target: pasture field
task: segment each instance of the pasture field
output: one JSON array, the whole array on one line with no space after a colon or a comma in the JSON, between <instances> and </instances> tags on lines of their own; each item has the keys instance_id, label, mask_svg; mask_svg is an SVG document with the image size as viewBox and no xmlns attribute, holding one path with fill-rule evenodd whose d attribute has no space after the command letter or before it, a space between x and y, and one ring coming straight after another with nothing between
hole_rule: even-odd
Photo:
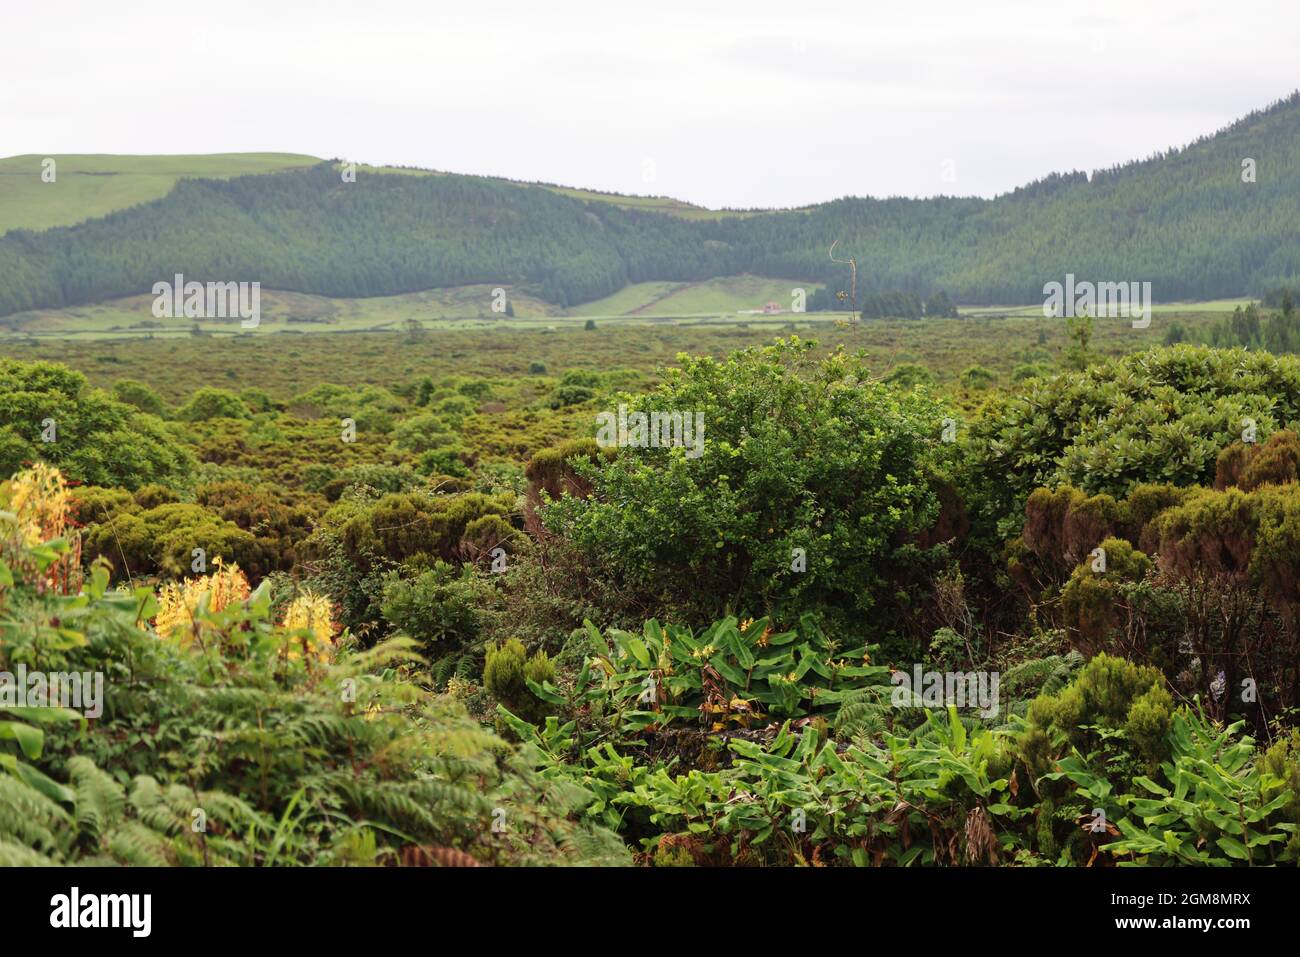
<instances>
[{"instance_id":1,"label":"pasture field","mask_svg":"<svg viewBox=\"0 0 1300 957\"><path fill-rule=\"evenodd\" d=\"M515 316L492 312L493 283L433 289L392 296L361 298L332 298L318 295L265 289L261 290L262 331L306 333L402 330L413 319L432 329L458 328L479 323L496 327L531 328L539 318L559 327L574 320L601 319L733 319L744 322L822 321L827 315L789 313L791 290L799 283L753 276L720 277L697 283L650 282L631 285L606 298L566 311L512 286L503 286ZM193 321L154 318L151 311L152 295L138 295L90 305L53 310L34 310L0 318L0 337L22 336L87 339L189 335ZM213 333L230 332L234 324L220 320L198 321L199 329ZM781 304L785 312L776 316L749 315L771 300Z\"/></svg>"},{"instance_id":2,"label":"pasture field","mask_svg":"<svg viewBox=\"0 0 1300 957\"><path fill-rule=\"evenodd\" d=\"M0 158L0 235L17 228L37 230L60 226L69 226L165 196L180 179L188 177L225 179L234 176L304 168L320 161L303 154L273 153L240 153L197 155L148 155L52 154L45 156L30 154ZM53 184L42 181L42 162L47 158L54 159L56 180Z\"/></svg>"},{"instance_id":3,"label":"pasture field","mask_svg":"<svg viewBox=\"0 0 1300 957\"><path fill-rule=\"evenodd\" d=\"M608 297L564 310L521 289L504 285L514 316L492 312L493 284L467 285L372 298L335 298L303 293L262 289L260 334L406 332L412 319L428 331L478 329L557 330L591 321L619 323L727 324L769 330L824 327L844 318L840 313L790 313L792 289L802 286L811 294L815 284L746 275L690 283L650 282L631 284ZM155 319L151 313L152 295L138 295L85 306L24 312L0 318L0 340L18 338L86 341L121 338L173 338L191 335L196 322L182 319ZM1251 300L1238 299L1207 302L1155 304L1152 331L1170 322L1218 319ZM1041 322L1050 329L1053 321L1043 319L1040 306L998 307L962 307L962 318L983 321ZM199 331L219 335L236 334L236 323L220 320L198 320ZM783 311L770 316L757 312L768 302L776 302ZM925 323L926 332L945 327L941 321ZM1103 323L1118 328L1126 323L1117 318ZM905 320L896 328L907 329L916 324ZM896 327L888 321L881 328Z\"/></svg>"},{"instance_id":4,"label":"pasture field","mask_svg":"<svg viewBox=\"0 0 1300 957\"><path fill-rule=\"evenodd\" d=\"M1229 314L1238 306L1244 307L1255 300L1251 298L1230 298L1213 300L1185 302L1154 302L1152 308L1153 315L1179 316L1212 314L1219 315ZM1044 309L1041 304L1009 306L1005 305L973 306L964 307L960 310L963 315L993 317L1042 318Z\"/></svg>"}]
</instances>

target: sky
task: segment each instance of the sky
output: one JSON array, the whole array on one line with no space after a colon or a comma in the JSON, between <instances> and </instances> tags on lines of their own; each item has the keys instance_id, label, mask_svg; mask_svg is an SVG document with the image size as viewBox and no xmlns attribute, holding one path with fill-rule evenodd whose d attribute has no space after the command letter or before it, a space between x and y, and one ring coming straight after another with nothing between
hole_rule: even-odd
<instances>
[{"instance_id":1,"label":"sky","mask_svg":"<svg viewBox=\"0 0 1300 957\"><path fill-rule=\"evenodd\" d=\"M188 11L173 0L63 0L55 5L7 1L0 12L0 156L28 153L190 153L283 151L678 198L716 208L795 206L847 196L995 195L1055 171L1101 168L1188 142L1300 88L1300 4L1293 0L1234 3L1199 0L962 0L789 0L620 2L387 0L229 0Z\"/></svg>"}]
</instances>

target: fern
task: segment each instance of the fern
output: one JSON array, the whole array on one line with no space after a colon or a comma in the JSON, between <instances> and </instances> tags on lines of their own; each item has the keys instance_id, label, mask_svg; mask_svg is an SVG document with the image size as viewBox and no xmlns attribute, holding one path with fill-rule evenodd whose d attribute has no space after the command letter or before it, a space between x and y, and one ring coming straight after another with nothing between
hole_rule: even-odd
<instances>
[{"instance_id":1,"label":"fern","mask_svg":"<svg viewBox=\"0 0 1300 957\"><path fill-rule=\"evenodd\" d=\"M23 846L38 854L59 854L71 843L73 822L71 816L55 802L24 782L8 775L0 774L0 840Z\"/></svg>"},{"instance_id":2,"label":"fern","mask_svg":"<svg viewBox=\"0 0 1300 957\"><path fill-rule=\"evenodd\" d=\"M126 823L112 832L107 839L108 848L115 859L130 866L143 866L150 867L167 866L174 862L173 855L169 853L169 843L164 836L137 821Z\"/></svg>"},{"instance_id":3,"label":"fern","mask_svg":"<svg viewBox=\"0 0 1300 957\"><path fill-rule=\"evenodd\" d=\"M0 867L23 867L56 866L59 862L46 855L41 853L22 843L0 838Z\"/></svg>"},{"instance_id":4,"label":"fern","mask_svg":"<svg viewBox=\"0 0 1300 957\"><path fill-rule=\"evenodd\" d=\"M68 761L68 768L75 797L74 802L77 826L89 838L96 841L121 817L125 803L125 794L123 789L110 775L98 768L85 756L75 756Z\"/></svg>"}]
</instances>

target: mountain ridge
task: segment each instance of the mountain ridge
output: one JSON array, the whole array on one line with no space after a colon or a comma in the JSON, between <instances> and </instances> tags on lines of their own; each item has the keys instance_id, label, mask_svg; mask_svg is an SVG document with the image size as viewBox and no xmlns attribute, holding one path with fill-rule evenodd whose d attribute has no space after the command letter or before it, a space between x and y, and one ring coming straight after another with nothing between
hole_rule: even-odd
<instances>
[{"instance_id":1,"label":"mountain ridge","mask_svg":"<svg viewBox=\"0 0 1300 957\"><path fill-rule=\"evenodd\" d=\"M792 210L711 210L663 197L643 197L437 171L359 166L358 182L344 183L337 160L223 178L180 178L166 195L71 226L12 230L0 237L0 314L81 304L146 291L157 279L181 272L198 279L253 280L282 289L327 295L372 296L483 282L516 284L564 307L606 296L634 281L689 281L743 273L847 286L847 272L826 255L831 243L858 260L858 294L895 289L924 295L940 288L968 304L1033 302L1044 283L1072 273L1094 279L1151 281L1159 300L1216 298L1251 293L1300 275L1300 94L1293 94L1184 146L1102 170L1053 174L996 197L846 197ZM1251 182L1242 173L1247 160L1257 175Z\"/></svg>"}]
</instances>

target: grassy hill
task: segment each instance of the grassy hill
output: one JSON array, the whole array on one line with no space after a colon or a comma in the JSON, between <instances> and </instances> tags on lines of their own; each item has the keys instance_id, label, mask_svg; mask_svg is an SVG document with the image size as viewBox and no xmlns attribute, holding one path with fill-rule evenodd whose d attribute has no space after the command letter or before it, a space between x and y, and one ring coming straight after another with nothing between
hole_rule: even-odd
<instances>
[{"instance_id":1,"label":"grassy hill","mask_svg":"<svg viewBox=\"0 0 1300 957\"><path fill-rule=\"evenodd\" d=\"M514 316L492 312L493 285L477 284L366 298L331 297L263 288L259 333L309 334L313 333L408 332L411 319L427 330L471 328L563 328L592 319L633 323L665 319L738 321L777 328L789 321L832 320L831 313L795 316L789 312L790 282L751 276L733 276L692 283L636 283L606 298L565 310L514 287L505 287ZM138 295L60 309L30 310L0 318L0 340L55 338L62 340L185 338L195 329L215 335L233 335L241 331L234 320L156 319L152 314L152 295ZM780 301L784 312L774 316L752 315L768 301Z\"/></svg>"},{"instance_id":2,"label":"grassy hill","mask_svg":"<svg viewBox=\"0 0 1300 957\"><path fill-rule=\"evenodd\" d=\"M0 158L0 236L12 229L42 230L57 226L68 226L166 196L181 178L221 178L310 167L321 161L314 157L284 152L198 155L142 155L50 154L46 156L31 154ZM42 181L43 161L54 159L55 182Z\"/></svg>"},{"instance_id":3,"label":"grassy hill","mask_svg":"<svg viewBox=\"0 0 1300 957\"><path fill-rule=\"evenodd\" d=\"M570 309L569 313L582 316L657 316L682 317L715 314L740 314L761 309L769 302L776 302L785 313L791 310L792 290L798 283L743 274L738 276L718 277L696 282L648 282L631 284L610 296ZM803 287L810 293L812 284L806 282Z\"/></svg>"},{"instance_id":4,"label":"grassy hill","mask_svg":"<svg viewBox=\"0 0 1300 957\"><path fill-rule=\"evenodd\" d=\"M244 158L282 171L236 176L232 158L209 157L217 173L196 180L162 158L137 158L138 171L99 177L92 164L49 185L39 182L39 162L23 182L25 212L9 213L10 221L64 223L83 217L110 205L117 211L75 226L0 236L0 315L68 307L142 294L158 281L183 271L189 280L260 281L265 288L345 299L395 296L439 288L503 285L551 313L692 315L759 307L769 299L786 307L793 285L846 287L847 271L827 258L831 243L858 260L858 293L896 290L925 295L940 289L967 305L1040 304L1043 284L1070 274L1093 281L1150 281L1157 302L1238 298L1300 277L1300 95L1295 95L1188 146L1108 170L1054 175L997 198L843 199L799 210L731 212L704 210L664 199L626 196L428 171L361 166L356 182L344 182L337 167L300 157ZM737 307L737 295L696 286L715 277L768 276L758 301ZM163 189L166 176L175 177L165 196L123 209L148 189ZM1257 165L1253 182L1241 176L1246 157ZM95 179L124 182L116 196Z\"/></svg>"},{"instance_id":5,"label":"grassy hill","mask_svg":"<svg viewBox=\"0 0 1300 957\"><path fill-rule=\"evenodd\" d=\"M181 178L226 179L230 177L308 168L325 161L318 157L287 153L234 153L186 155L55 154L27 154L0 158L0 236L12 229L42 230L58 226L69 226L166 196ZM711 219L756 213L712 210L667 197L618 194L558 185L497 180L517 187L535 186L585 202L598 202L633 211L655 212L687 219ZM455 175L439 171L406 167L357 164L357 174L436 176ZM45 159L54 159L56 180L49 184L41 178Z\"/></svg>"}]
</instances>

